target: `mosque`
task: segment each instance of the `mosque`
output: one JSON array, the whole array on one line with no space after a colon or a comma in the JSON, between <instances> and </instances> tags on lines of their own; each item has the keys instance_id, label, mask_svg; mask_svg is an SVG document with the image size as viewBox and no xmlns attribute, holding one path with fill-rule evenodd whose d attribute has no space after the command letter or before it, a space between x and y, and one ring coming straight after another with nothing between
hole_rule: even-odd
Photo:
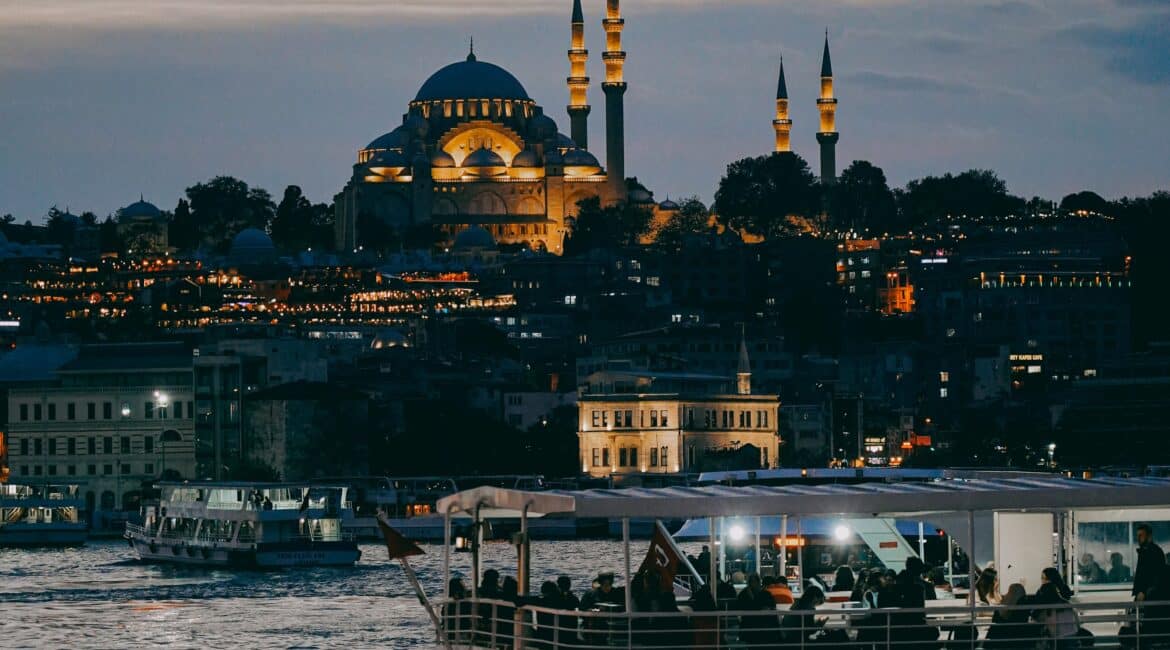
<instances>
[{"instance_id":1,"label":"mosque","mask_svg":"<svg viewBox=\"0 0 1170 650\"><path fill-rule=\"evenodd\" d=\"M449 242L472 241L525 246L533 250L560 254L579 201L596 196L602 205L639 204L652 212L655 224L671 217L679 208L673 201L655 202L650 191L626 175L624 126L625 60L621 37L624 26L619 0L606 0L603 92L605 99L605 166L589 151L588 56L584 38L584 17L580 0L573 0L571 19L570 75L567 79L570 135L562 133L553 119L531 98L519 80L503 68L477 58L473 45L465 60L442 67L422 84L398 127L377 138L358 152L350 180L335 197L335 242L340 251L358 248L363 228L390 228L402 234L418 226L436 227ZM821 131L822 175L833 177L832 150L836 140L831 114L835 107L830 70L827 84L822 78ZM777 90L776 149L781 151L781 129L787 146L787 91L783 91L783 116ZM823 67L828 70L827 39ZM784 88L782 63L779 90Z\"/></svg>"}]
</instances>

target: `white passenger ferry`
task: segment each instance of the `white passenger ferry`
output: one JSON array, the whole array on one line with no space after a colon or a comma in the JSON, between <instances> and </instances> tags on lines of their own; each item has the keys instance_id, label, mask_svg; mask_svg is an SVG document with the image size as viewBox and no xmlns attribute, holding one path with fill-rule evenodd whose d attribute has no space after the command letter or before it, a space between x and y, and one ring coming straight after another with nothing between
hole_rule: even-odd
<instances>
[{"instance_id":1,"label":"white passenger ferry","mask_svg":"<svg viewBox=\"0 0 1170 650\"><path fill-rule=\"evenodd\" d=\"M352 536L341 531L342 516L351 506L348 500L348 488L339 486L280 483L184 483L161 483L159 505L143 507L143 525L127 524L125 536L140 558L151 561L204 565L267 568L298 566L350 566L359 559L360 553Z\"/></svg>"},{"instance_id":2,"label":"white passenger ferry","mask_svg":"<svg viewBox=\"0 0 1170 650\"><path fill-rule=\"evenodd\" d=\"M87 528L82 516L85 501L78 495L78 485L30 485L0 484L0 546L83 546L87 537Z\"/></svg>"}]
</instances>

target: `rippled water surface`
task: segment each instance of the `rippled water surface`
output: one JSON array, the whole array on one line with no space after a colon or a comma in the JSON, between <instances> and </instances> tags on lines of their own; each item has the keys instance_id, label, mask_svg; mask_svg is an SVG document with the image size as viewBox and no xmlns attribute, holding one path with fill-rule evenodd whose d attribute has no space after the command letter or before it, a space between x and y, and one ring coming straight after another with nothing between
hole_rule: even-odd
<instances>
[{"instance_id":1,"label":"rippled water surface","mask_svg":"<svg viewBox=\"0 0 1170 650\"><path fill-rule=\"evenodd\" d=\"M215 570L140 563L124 542L93 542L80 549L0 550L0 648L133 648L156 647L238 650L249 648L432 648L433 632L398 563L388 561L384 545L365 544L360 562L351 569L297 569L269 572ZM552 541L532 543L532 588L562 573L572 577L577 592L602 568L623 574L624 559L620 541ZM430 596L441 596L442 546L425 546L426 555L411 560ZM516 553L507 543L490 543L484 550L484 568L495 568L505 575L515 575ZM452 554L453 569L464 577L470 574L470 554ZM631 550L634 567L641 561L646 542L634 542Z\"/></svg>"}]
</instances>

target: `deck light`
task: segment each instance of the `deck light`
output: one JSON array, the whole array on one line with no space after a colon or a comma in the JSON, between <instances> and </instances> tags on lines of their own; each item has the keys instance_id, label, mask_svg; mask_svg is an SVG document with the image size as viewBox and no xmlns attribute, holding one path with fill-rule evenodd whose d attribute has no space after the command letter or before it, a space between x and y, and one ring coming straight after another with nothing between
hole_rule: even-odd
<instances>
[{"instance_id":1,"label":"deck light","mask_svg":"<svg viewBox=\"0 0 1170 650\"><path fill-rule=\"evenodd\" d=\"M835 539L840 542L846 541L850 536L851 532L848 526L839 523L834 529L833 534Z\"/></svg>"},{"instance_id":2,"label":"deck light","mask_svg":"<svg viewBox=\"0 0 1170 650\"><path fill-rule=\"evenodd\" d=\"M734 524L728 529L728 534L732 542L737 543L742 542L746 537L746 531L742 525Z\"/></svg>"}]
</instances>

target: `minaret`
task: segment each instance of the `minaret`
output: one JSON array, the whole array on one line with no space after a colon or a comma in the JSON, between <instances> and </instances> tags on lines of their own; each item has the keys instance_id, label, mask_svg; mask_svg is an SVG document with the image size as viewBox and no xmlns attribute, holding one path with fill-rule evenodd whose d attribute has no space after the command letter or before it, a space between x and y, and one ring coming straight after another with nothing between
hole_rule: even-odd
<instances>
[{"instance_id":1,"label":"minaret","mask_svg":"<svg viewBox=\"0 0 1170 650\"><path fill-rule=\"evenodd\" d=\"M820 144L821 170L821 182L826 185L832 185L836 179L835 146L839 138L839 134L836 130L835 121L835 115L837 100L834 96L833 83L833 76L828 43L828 30L826 31L821 71L821 91L817 103L820 116L820 130L815 137Z\"/></svg>"},{"instance_id":2,"label":"minaret","mask_svg":"<svg viewBox=\"0 0 1170 650\"><path fill-rule=\"evenodd\" d=\"M571 67L570 75L567 79L570 99L568 109L571 125L571 136L578 148L588 149L588 118L591 108L587 102L587 91L590 80L586 73L586 66L588 58L588 50L584 48L584 19L580 0L574 0L571 21L571 48L567 51Z\"/></svg>"},{"instance_id":3,"label":"minaret","mask_svg":"<svg viewBox=\"0 0 1170 650\"><path fill-rule=\"evenodd\" d=\"M737 394L742 395L751 395L751 371L744 329L741 325L741 339L739 349L739 353L736 376L737 386Z\"/></svg>"},{"instance_id":4,"label":"minaret","mask_svg":"<svg viewBox=\"0 0 1170 650\"><path fill-rule=\"evenodd\" d=\"M625 22L621 17L620 0L607 0L606 17L602 22L606 33L606 50L603 55L607 75L601 86L606 97L606 125L607 173L615 201L624 202L627 197L626 181L624 163L624 110L623 97L627 87L624 77L624 65L627 54L622 50L621 37Z\"/></svg>"},{"instance_id":5,"label":"minaret","mask_svg":"<svg viewBox=\"0 0 1170 650\"><path fill-rule=\"evenodd\" d=\"M775 134L775 152L790 152L790 134L792 122L789 118L788 105L788 96L784 73L783 60L781 56L776 96L776 116L773 122Z\"/></svg>"}]
</instances>

